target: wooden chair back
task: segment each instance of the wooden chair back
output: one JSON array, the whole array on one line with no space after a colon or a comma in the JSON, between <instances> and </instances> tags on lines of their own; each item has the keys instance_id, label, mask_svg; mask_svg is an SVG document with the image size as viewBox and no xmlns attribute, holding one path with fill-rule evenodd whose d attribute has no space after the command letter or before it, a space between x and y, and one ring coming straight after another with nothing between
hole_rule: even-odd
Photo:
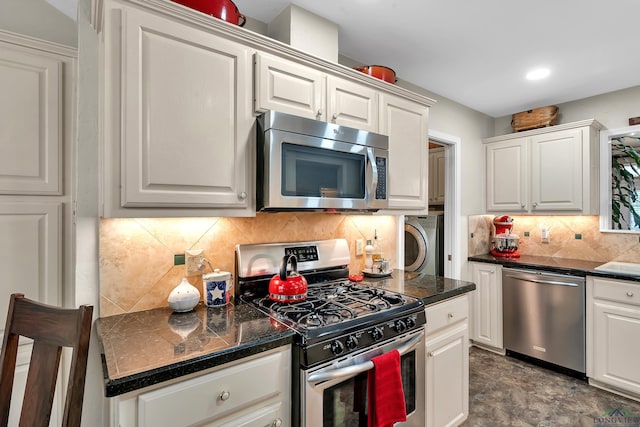
<instances>
[{"instance_id":1,"label":"wooden chair back","mask_svg":"<svg viewBox=\"0 0 640 427\"><path fill-rule=\"evenodd\" d=\"M20 418L19 427L48 426L51 413L60 360L63 347L69 347L73 349L69 378L63 413L62 427L80 427L93 308L84 304L77 309L66 309L44 304L25 298L23 294L12 294L10 301L2 349L0 372L0 426L7 426L17 357L19 335L33 339L33 346Z\"/></svg>"}]
</instances>

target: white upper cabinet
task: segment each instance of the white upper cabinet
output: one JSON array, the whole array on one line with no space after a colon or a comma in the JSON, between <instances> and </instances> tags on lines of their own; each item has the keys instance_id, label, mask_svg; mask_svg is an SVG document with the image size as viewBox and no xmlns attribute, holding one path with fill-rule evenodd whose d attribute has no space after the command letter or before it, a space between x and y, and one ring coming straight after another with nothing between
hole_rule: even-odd
<instances>
[{"instance_id":1,"label":"white upper cabinet","mask_svg":"<svg viewBox=\"0 0 640 427\"><path fill-rule=\"evenodd\" d=\"M163 216L190 215L189 211L143 210L139 208L208 208L206 215L254 215L253 155L255 136L253 124L251 51L243 45L175 19L169 18L113 3L112 13L106 14L105 33L105 82L106 122L103 142L105 147L104 216Z\"/></svg>"},{"instance_id":2,"label":"white upper cabinet","mask_svg":"<svg viewBox=\"0 0 640 427\"><path fill-rule=\"evenodd\" d=\"M321 71L298 63L267 54L257 53L255 57L255 109L259 111L274 110L312 119L326 120L325 107L326 103L325 88L325 76Z\"/></svg>"},{"instance_id":3,"label":"white upper cabinet","mask_svg":"<svg viewBox=\"0 0 640 427\"><path fill-rule=\"evenodd\" d=\"M528 196L528 168L527 141L523 138L492 143L485 145L485 167L486 181L487 211L513 211L519 212L527 210Z\"/></svg>"},{"instance_id":4,"label":"white upper cabinet","mask_svg":"<svg viewBox=\"0 0 640 427\"><path fill-rule=\"evenodd\" d=\"M354 82L333 76L327 76L327 117L329 122L377 133L379 129L378 112L378 94L376 90Z\"/></svg>"},{"instance_id":5,"label":"white upper cabinet","mask_svg":"<svg viewBox=\"0 0 640 427\"><path fill-rule=\"evenodd\" d=\"M255 216L256 113L272 110L388 135L390 139L389 195L391 209L424 210L427 206L427 157L426 146L428 109L435 101L341 65L308 54L256 33L189 9L173 2L152 0L104 0L95 4L94 25L101 32L102 96L102 212L104 217Z\"/></svg>"},{"instance_id":6,"label":"white upper cabinet","mask_svg":"<svg viewBox=\"0 0 640 427\"><path fill-rule=\"evenodd\" d=\"M491 212L518 212L527 213L550 212L568 212L588 214L596 213L598 201L597 171L598 165L597 136L600 126L594 119L497 137L485 139L485 167L486 211Z\"/></svg>"},{"instance_id":7,"label":"white upper cabinet","mask_svg":"<svg viewBox=\"0 0 640 427\"><path fill-rule=\"evenodd\" d=\"M380 133L389 135L389 209L397 209L418 210L427 208L428 188L428 107L404 98L389 94L382 94L380 100Z\"/></svg>"},{"instance_id":8,"label":"white upper cabinet","mask_svg":"<svg viewBox=\"0 0 640 427\"><path fill-rule=\"evenodd\" d=\"M326 74L319 70L293 61L258 52L255 56L255 93L256 111L274 110L309 118L347 126L368 131L378 132L378 100L377 90L347 79Z\"/></svg>"},{"instance_id":9,"label":"white upper cabinet","mask_svg":"<svg viewBox=\"0 0 640 427\"><path fill-rule=\"evenodd\" d=\"M531 209L548 211L555 210L583 211L583 188L589 188L589 183L583 181L583 175L588 176L590 172L588 168L583 166L583 151L589 147L585 147L582 129L571 129L531 137Z\"/></svg>"},{"instance_id":10,"label":"white upper cabinet","mask_svg":"<svg viewBox=\"0 0 640 427\"><path fill-rule=\"evenodd\" d=\"M61 195L63 191L62 169L64 126L63 60L54 56L31 49L0 41L0 114L2 118L0 122L0 194L43 195Z\"/></svg>"}]
</instances>

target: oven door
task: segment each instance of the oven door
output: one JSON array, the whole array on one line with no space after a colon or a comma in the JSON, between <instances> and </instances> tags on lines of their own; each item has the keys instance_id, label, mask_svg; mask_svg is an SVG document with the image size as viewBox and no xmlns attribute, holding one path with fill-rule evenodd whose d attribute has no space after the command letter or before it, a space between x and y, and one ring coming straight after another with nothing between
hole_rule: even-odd
<instances>
[{"instance_id":1,"label":"oven door","mask_svg":"<svg viewBox=\"0 0 640 427\"><path fill-rule=\"evenodd\" d=\"M396 426L424 426L425 414L425 333L421 329L372 346L362 351L302 372L301 379L301 414L306 426L339 427L367 427L367 381L368 373L373 367L372 358L393 350L397 349L401 356L401 372L407 412L407 421Z\"/></svg>"}]
</instances>

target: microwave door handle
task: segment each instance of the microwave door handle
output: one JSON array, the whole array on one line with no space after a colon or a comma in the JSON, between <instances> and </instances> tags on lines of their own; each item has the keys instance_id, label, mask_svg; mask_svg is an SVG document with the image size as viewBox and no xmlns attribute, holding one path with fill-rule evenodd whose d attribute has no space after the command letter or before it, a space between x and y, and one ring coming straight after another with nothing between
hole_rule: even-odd
<instances>
[{"instance_id":1,"label":"microwave door handle","mask_svg":"<svg viewBox=\"0 0 640 427\"><path fill-rule=\"evenodd\" d=\"M375 192L378 182L378 170L374 153L374 149L371 147L367 147L367 154L371 167L372 175L371 186L368 192L369 198L375 197Z\"/></svg>"},{"instance_id":2,"label":"microwave door handle","mask_svg":"<svg viewBox=\"0 0 640 427\"><path fill-rule=\"evenodd\" d=\"M356 365L325 371L310 375L307 380L310 383L317 383L328 380L338 379L344 377L348 377L356 375L360 373L368 371L374 368L374 365L372 361L368 361ZM421 342L422 338L422 334L419 334L403 344L387 350L387 352L396 349L401 356L409 352L415 348L417 344Z\"/></svg>"}]
</instances>

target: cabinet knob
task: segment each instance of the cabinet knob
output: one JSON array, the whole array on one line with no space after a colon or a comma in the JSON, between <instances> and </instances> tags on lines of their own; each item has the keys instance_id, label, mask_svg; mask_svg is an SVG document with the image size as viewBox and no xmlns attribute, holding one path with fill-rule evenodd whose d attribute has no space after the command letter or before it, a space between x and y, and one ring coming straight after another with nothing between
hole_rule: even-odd
<instances>
[{"instance_id":1,"label":"cabinet knob","mask_svg":"<svg viewBox=\"0 0 640 427\"><path fill-rule=\"evenodd\" d=\"M320 109L318 109L317 113L317 117L321 117L322 115L322 110Z\"/></svg>"},{"instance_id":2,"label":"cabinet knob","mask_svg":"<svg viewBox=\"0 0 640 427\"><path fill-rule=\"evenodd\" d=\"M336 121L338 117L337 114L333 114L332 117L333 122L335 123L335 121Z\"/></svg>"},{"instance_id":3,"label":"cabinet knob","mask_svg":"<svg viewBox=\"0 0 640 427\"><path fill-rule=\"evenodd\" d=\"M222 391L219 396L220 400L225 401L229 399L230 397L230 392L226 391Z\"/></svg>"},{"instance_id":4,"label":"cabinet knob","mask_svg":"<svg viewBox=\"0 0 640 427\"><path fill-rule=\"evenodd\" d=\"M239 195L240 199L244 200L245 199L247 198L247 193L245 192L241 192Z\"/></svg>"},{"instance_id":5,"label":"cabinet knob","mask_svg":"<svg viewBox=\"0 0 640 427\"><path fill-rule=\"evenodd\" d=\"M525 209L526 205L525 204L521 204L521 208L524 209Z\"/></svg>"},{"instance_id":6,"label":"cabinet knob","mask_svg":"<svg viewBox=\"0 0 640 427\"><path fill-rule=\"evenodd\" d=\"M432 358L434 355L434 353L432 352L428 352L428 357Z\"/></svg>"},{"instance_id":7,"label":"cabinet knob","mask_svg":"<svg viewBox=\"0 0 640 427\"><path fill-rule=\"evenodd\" d=\"M537 202L535 202L532 204L533 208L536 208L537 206Z\"/></svg>"},{"instance_id":8,"label":"cabinet knob","mask_svg":"<svg viewBox=\"0 0 640 427\"><path fill-rule=\"evenodd\" d=\"M281 418L277 418L271 423L271 427L281 427L283 424L283 422Z\"/></svg>"},{"instance_id":9,"label":"cabinet knob","mask_svg":"<svg viewBox=\"0 0 640 427\"><path fill-rule=\"evenodd\" d=\"M630 291L628 291L626 295L629 297L633 297L634 295L634 293Z\"/></svg>"},{"instance_id":10,"label":"cabinet knob","mask_svg":"<svg viewBox=\"0 0 640 427\"><path fill-rule=\"evenodd\" d=\"M453 319L454 317L454 313L448 313L448 317L449 319Z\"/></svg>"}]
</instances>

